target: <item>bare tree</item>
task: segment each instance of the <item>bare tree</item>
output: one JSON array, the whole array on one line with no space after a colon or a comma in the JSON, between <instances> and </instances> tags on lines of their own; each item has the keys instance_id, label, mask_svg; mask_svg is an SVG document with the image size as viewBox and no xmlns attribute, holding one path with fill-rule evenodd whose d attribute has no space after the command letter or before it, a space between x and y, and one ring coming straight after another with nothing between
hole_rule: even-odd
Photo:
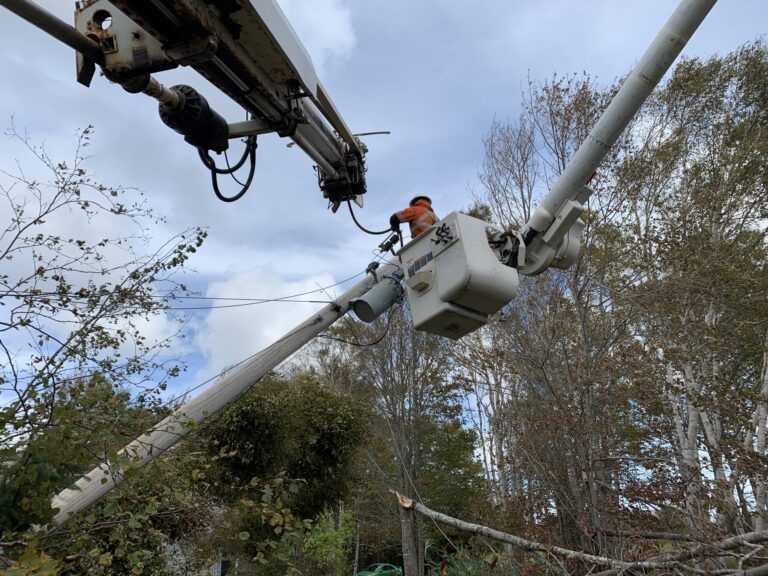
<instances>
[{"instance_id":1,"label":"bare tree","mask_svg":"<svg viewBox=\"0 0 768 576\"><path fill-rule=\"evenodd\" d=\"M86 173L86 153L92 129L88 128L78 134L73 159L55 162L42 146L38 146L12 128L8 134L20 144L21 156L14 169L0 169L0 199L5 223L0 230L0 393L6 399L0 414L0 450L11 457L44 430L57 425L53 409L60 395L66 396L75 387L95 376L129 392L136 403L156 399L170 378L180 371L180 363L167 348L179 328L172 329L158 341L148 338L143 331L149 321L159 318L175 323L173 316L166 316L169 301L187 289L173 278L204 240L206 232L193 228L160 243L152 241L149 227L161 224L146 204L140 191L100 184Z\"/></svg>"},{"instance_id":2,"label":"bare tree","mask_svg":"<svg viewBox=\"0 0 768 576\"><path fill-rule=\"evenodd\" d=\"M597 192L590 201L581 255L571 270L524 281L518 298L494 323L453 350L478 435L492 502L507 498L524 530L544 530L566 545L619 560L625 552L625 534L670 533L704 541L761 530L766 526L766 365L766 225L766 102L763 90L768 73L768 54L758 41L722 58L682 61L671 78L649 102L590 184ZM540 195L563 168L613 88L598 90L590 79L555 78L542 84L528 84L521 116L510 123L495 121L486 139L486 156L481 172L485 192L477 198L501 225L520 227ZM692 570L724 570L727 563L721 558L706 558ZM741 550L740 562L757 562L761 553ZM557 530L549 522L554 512Z\"/></svg>"}]
</instances>

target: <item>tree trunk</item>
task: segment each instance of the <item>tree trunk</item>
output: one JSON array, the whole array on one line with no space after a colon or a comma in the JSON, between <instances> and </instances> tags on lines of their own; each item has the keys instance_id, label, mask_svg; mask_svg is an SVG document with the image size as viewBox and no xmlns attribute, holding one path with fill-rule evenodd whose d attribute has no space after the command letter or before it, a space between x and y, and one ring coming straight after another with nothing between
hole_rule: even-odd
<instances>
[{"instance_id":1,"label":"tree trunk","mask_svg":"<svg viewBox=\"0 0 768 576\"><path fill-rule=\"evenodd\" d=\"M694 534L699 533L706 518L706 513L702 508L702 489L701 466L698 449L698 436L700 421L699 411L694 400L695 394L692 367L687 362L683 368L684 378L684 389L682 394L670 394L670 401L675 425L682 478L684 483L685 503L689 526ZM673 375L672 366L668 364L667 371L668 383L673 390L677 387ZM681 410L679 404L680 399L685 403L685 415Z\"/></svg>"},{"instance_id":2,"label":"tree trunk","mask_svg":"<svg viewBox=\"0 0 768 576\"><path fill-rule=\"evenodd\" d=\"M353 568L353 576L357 576L358 571L359 567L360 551L360 521L356 519L355 526L355 546Z\"/></svg>"},{"instance_id":3,"label":"tree trunk","mask_svg":"<svg viewBox=\"0 0 768 576\"><path fill-rule=\"evenodd\" d=\"M756 409L757 423L755 437L755 451L759 457L766 457L766 428L768 417L768 333L766 333L761 376L761 395ZM765 474L758 474L753 483L753 488L756 504L754 523L754 530L764 530L768 525L768 492L765 485L768 480Z\"/></svg>"},{"instance_id":4,"label":"tree trunk","mask_svg":"<svg viewBox=\"0 0 768 576\"><path fill-rule=\"evenodd\" d=\"M422 576L419 549L419 543L418 528L416 520L415 512L404 508L400 508L400 517L402 540L402 549L404 576Z\"/></svg>"}]
</instances>

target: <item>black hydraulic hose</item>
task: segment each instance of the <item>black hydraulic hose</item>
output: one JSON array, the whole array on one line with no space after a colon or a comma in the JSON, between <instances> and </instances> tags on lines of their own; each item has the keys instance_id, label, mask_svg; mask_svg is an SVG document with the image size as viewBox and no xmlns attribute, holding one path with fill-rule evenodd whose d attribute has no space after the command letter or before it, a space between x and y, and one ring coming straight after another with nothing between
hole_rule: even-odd
<instances>
[{"instance_id":1,"label":"black hydraulic hose","mask_svg":"<svg viewBox=\"0 0 768 576\"><path fill-rule=\"evenodd\" d=\"M251 161L248 178L242 186L241 190L236 194L232 196L224 196L221 192L218 186L218 178L216 172L212 171L211 173L212 179L212 183L215 195L223 202L233 202L240 199L247 191L252 183L255 172L255 165L256 167L255 156L256 150L254 147L250 153Z\"/></svg>"},{"instance_id":2,"label":"black hydraulic hose","mask_svg":"<svg viewBox=\"0 0 768 576\"><path fill-rule=\"evenodd\" d=\"M198 150L201 159L204 164L209 170L214 171L218 174L229 175L235 172L241 168L249 157L251 148L256 146L256 136L251 136L246 139L246 147L241 158L234 166L230 166L227 160L227 169L217 167L213 159L208 152L208 151L201 148Z\"/></svg>"},{"instance_id":3,"label":"black hydraulic hose","mask_svg":"<svg viewBox=\"0 0 768 576\"><path fill-rule=\"evenodd\" d=\"M212 187L217 198L224 202L233 202L240 199L247 191L252 183L255 172L256 160L257 141L255 136L252 136L247 139L247 144L242 158L233 166L228 166L226 169L218 168L206 149L199 149L199 154L203 163L211 172ZM236 194L232 196L225 196L219 188L218 179L218 174L230 175L236 182L242 186L240 191ZM244 165L246 159L250 159L250 165L248 177L246 181L242 183L234 176L234 172Z\"/></svg>"},{"instance_id":4,"label":"black hydraulic hose","mask_svg":"<svg viewBox=\"0 0 768 576\"><path fill-rule=\"evenodd\" d=\"M347 200L348 207L353 220L359 229L368 234L373 235L379 235L388 234L392 232L391 228L381 231L372 231L367 229L360 224L356 217L354 212L352 208L351 201Z\"/></svg>"}]
</instances>

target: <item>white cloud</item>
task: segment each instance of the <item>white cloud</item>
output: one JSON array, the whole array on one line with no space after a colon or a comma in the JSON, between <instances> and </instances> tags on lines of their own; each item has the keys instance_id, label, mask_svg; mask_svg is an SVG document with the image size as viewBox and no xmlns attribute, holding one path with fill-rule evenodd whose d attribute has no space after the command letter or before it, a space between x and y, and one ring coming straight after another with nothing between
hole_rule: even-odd
<instances>
[{"instance_id":1,"label":"white cloud","mask_svg":"<svg viewBox=\"0 0 768 576\"><path fill-rule=\"evenodd\" d=\"M295 326L302 322L323 305L319 303L275 302L242 307L213 309L196 328L195 343L206 357L207 366L201 375L206 377L240 361L274 342ZM332 285L335 280L327 273L316 274L299 281L288 281L271 267L259 266L209 285L206 295L210 297L227 298L277 298L316 290L320 287ZM322 292L301 296L295 299L328 301L335 295L331 290L330 295ZM228 302L215 302L220 305Z\"/></svg>"},{"instance_id":2,"label":"white cloud","mask_svg":"<svg viewBox=\"0 0 768 576\"><path fill-rule=\"evenodd\" d=\"M321 77L328 63L337 60L343 60L351 54L356 42L355 33L353 27L350 7L345 0L314 0L310 2L303 0L277 0L294 29L309 53Z\"/></svg>"}]
</instances>

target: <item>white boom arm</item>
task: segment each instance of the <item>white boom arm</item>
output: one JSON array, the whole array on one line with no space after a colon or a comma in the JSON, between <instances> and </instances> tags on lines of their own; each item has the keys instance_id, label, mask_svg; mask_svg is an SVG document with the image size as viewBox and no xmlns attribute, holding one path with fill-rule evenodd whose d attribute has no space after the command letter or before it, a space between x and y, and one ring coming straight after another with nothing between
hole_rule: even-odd
<instances>
[{"instance_id":1,"label":"white boom arm","mask_svg":"<svg viewBox=\"0 0 768 576\"><path fill-rule=\"evenodd\" d=\"M449 214L440 222L413 240L400 251L405 288L416 329L456 339L460 338L487 324L491 315L499 311L515 297L518 285L518 273L536 275L551 267L568 268L578 256L584 223L580 218L591 192L587 184L602 161L714 5L717 0L682 0L629 76L545 198L537 208L523 231L504 231L489 223L457 212ZM366 314L357 314L365 321Z\"/></svg>"},{"instance_id":2,"label":"white boom arm","mask_svg":"<svg viewBox=\"0 0 768 576\"><path fill-rule=\"evenodd\" d=\"M265 375L284 361L347 313L353 301L370 290L375 280L367 275L363 280L352 287L327 306L296 327L274 343L256 354L246 362L227 373L216 383L199 395L177 409L168 417L120 451L120 457L130 459L133 466L143 467L176 444L198 423L227 407L261 379ZM75 482L73 486L62 491L52 499L52 507L58 510L52 522L54 526L59 526L71 516L99 501L124 479L124 468L108 463L103 463ZM386 265L379 270L380 275L385 276L393 273L398 269L392 265Z\"/></svg>"},{"instance_id":3,"label":"white boom arm","mask_svg":"<svg viewBox=\"0 0 768 576\"><path fill-rule=\"evenodd\" d=\"M525 263L518 268L521 273L534 275L542 272L551 265L567 269L578 254L579 244L583 224L579 218L591 193L587 184L609 151L677 57L683 48L715 4L717 0L682 0L624 83L591 132L529 220L523 234L525 245Z\"/></svg>"}]
</instances>

